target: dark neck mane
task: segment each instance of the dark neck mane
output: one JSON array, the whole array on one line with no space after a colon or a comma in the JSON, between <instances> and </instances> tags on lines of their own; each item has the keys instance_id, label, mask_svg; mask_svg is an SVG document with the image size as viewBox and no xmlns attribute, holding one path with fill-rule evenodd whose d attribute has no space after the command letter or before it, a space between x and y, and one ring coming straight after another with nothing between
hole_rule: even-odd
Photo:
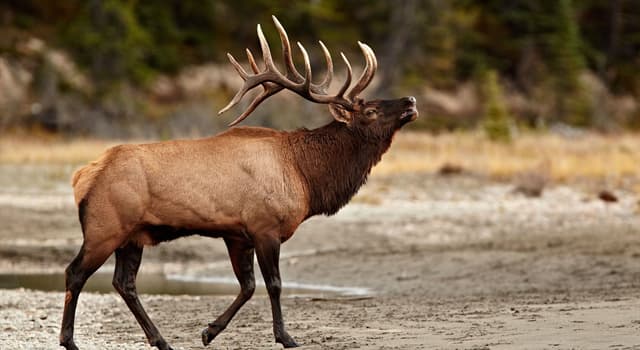
<instances>
[{"instance_id":1,"label":"dark neck mane","mask_svg":"<svg viewBox=\"0 0 640 350\"><path fill-rule=\"evenodd\" d=\"M294 159L300 173L306 184L310 198L308 217L320 214L331 215L335 213L349 201L366 181L372 167L380 161L382 155L390 146L393 132L382 135L376 135L369 133L364 133L349 129L341 123L335 121L325 126L312 130L299 130L290 134L290 142Z\"/></svg>"}]
</instances>

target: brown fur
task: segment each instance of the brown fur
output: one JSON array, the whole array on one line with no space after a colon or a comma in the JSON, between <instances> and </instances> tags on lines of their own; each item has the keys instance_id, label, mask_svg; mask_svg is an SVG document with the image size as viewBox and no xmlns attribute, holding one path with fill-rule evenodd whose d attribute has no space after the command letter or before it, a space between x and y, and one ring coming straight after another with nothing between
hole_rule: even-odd
<instances>
[{"instance_id":1,"label":"brown fur","mask_svg":"<svg viewBox=\"0 0 640 350\"><path fill-rule=\"evenodd\" d=\"M309 210L308 217L320 214L331 215L335 213L349 201L366 181L372 167L380 160L382 155L388 148L391 142L391 135L381 136L381 140L371 137L367 138L357 131L346 127L341 122L333 122L326 126L315 130L303 130L291 134L289 138L295 162L309 194Z\"/></svg>"},{"instance_id":2,"label":"brown fur","mask_svg":"<svg viewBox=\"0 0 640 350\"><path fill-rule=\"evenodd\" d=\"M87 202L88 225L98 225L91 234L118 237L121 245L134 240L140 245L153 244L193 232L209 232L211 236L243 234L247 231L257 234L275 229L285 241L306 215L306 206L298 204L307 196L290 164L283 159L289 155L281 151L284 133L264 128L234 128L215 137L198 140L183 140L137 145L123 145L110 149L96 161L74 173L74 191L77 204L85 197ZM119 225L110 232L105 232L104 221L113 221ZM174 231L155 227L174 227ZM264 219L254 217L261 214Z\"/></svg>"},{"instance_id":3,"label":"brown fur","mask_svg":"<svg viewBox=\"0 0 640 350\"><path fill-rule=\"evenodd\" d=\"M76 205L79 205L80 201L84 198L93 185L96 178L105 167L107 165L109 156L112 152L111 150L107 150L101 157L87 165L76 170L73 174L71 183L74 189L74 196Z\"/></svg>"}]
</instances>

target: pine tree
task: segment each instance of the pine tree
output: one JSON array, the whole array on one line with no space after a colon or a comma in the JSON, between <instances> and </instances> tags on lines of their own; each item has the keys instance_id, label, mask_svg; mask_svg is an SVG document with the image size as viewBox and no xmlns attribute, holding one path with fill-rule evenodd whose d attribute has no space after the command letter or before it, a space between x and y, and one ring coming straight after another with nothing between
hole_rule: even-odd
<instances>
[{"instance_id":1,"label":"pine tree","mask_svg":"<svg viewBox=\"0 0 640 350\"><path fill-rule=\"evenodd\" d=\"M483 84L485 102L485 114L483 118L483 126L485 134L493 141L510 142L512 138L512 119L507 110L504 100L501 88L498 81L496 70L490 70L485 73Z\"/></svg>"},{"instance_id":2,"label":"pine tree","mask_svg":"<svg viewBox=\"0 0 640 350\"><path fill-rule=\"evenodd\" d=\"M549 60L554 82L556 101L556 111L560 119L577 126L585 126L589 124L589 103L585 95L585 91L580 82L580 75L585 70L586 64L581 49L582 45L577 23L574 14L574 9L571 0L559 0L555 8L553 28L548 38L548 46L550 53Z\"/></svg>"}]
</instances>

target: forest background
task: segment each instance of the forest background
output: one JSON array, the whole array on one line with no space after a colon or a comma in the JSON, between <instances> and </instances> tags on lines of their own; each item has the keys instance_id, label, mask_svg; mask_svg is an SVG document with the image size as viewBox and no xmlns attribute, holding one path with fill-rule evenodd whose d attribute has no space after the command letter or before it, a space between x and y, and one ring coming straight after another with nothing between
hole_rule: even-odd
<instances>
[{"instance_id":1,"label":"forest background","mask_svg":"<svg viewBox=\"0 0 640 350\"><path fill-rule=\"evenodd\" d=\"M168 138L208 135L225 128L235 115L217 117L215 112L224 106L242 82L225 59L228 51L244 62L244 47L260 52L254 27L261 22L274 53L280 53L278 37L270 18L273 13L286 27L292 40L302 42L310 51L316 79L323 75L324 61L316 40L325 42L335 58L343 50L356 68L365 65L355 42L361 40L374 48L379 60L378 75L366 95L373 97L417 96L422 117L411 127L439 132L464 129L483 129L491 139L509 140L521 130L559 130L566 133L587 128L608 133L640 128L640 2L629 0L598 1L456 0L353 1L315 0L294 2L278 0L178 0L156 1L116 0L5 0L0 3L0 133L44 132L70 136L86 136L102 138ZM280 93L255 111L248 123L287 129L319 126L329 120L324 106L313 105L289 93ZM345 68L336 60L336 73L343 74ZM293 53L300 67L301 54Z\"/></svg>"}]
</instances>

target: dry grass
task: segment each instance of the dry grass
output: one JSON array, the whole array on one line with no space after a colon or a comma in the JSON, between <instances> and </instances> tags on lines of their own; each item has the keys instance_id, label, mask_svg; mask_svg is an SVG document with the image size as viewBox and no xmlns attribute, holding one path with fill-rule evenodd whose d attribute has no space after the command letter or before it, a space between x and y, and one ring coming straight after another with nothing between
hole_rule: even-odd
<instances>
[{"instance_id":1,"label":"dry grass","mask_svg":"<svg viewBox=\"0 0 640 350\"><path fill-rule=\"evenodd\" d=\"M552 180L563 181L579 178L615 179L629 176L640 178L640 134L630 134L611 136L588 134L583 137L570 139L550 134L526 134L522 135L509 144L491 142L479 133L455 133L435 136L421 133L400 133L382 163L374 169L374 174L379 175L408 172L437 172L441 166L455 164L469 171L489 176L493 178L508 178L532 171L542 172Z\"/></svg>"},{"instance_id":2,"label":"dry grass","mask_svg":"<svg viewBox=\"0 0 640 350\"><path fill-rule=\"evenodd\" d=\"M464 170L496 178L509 178L533 171L541 171L553 181L566 181L578 178L614 180L628 176L640 178L640 134L629 134L610 136L591 134L578 138L569 139L549 134L526 134L517 138L510 144L495 143L476 133L463 133L445 134L436 136L424 133L408 132L401 132L397 136L393 146L373 172L373 176L412 172L436 172L445 164L461 166ZM29 137L8 136L0 138L0 163L18 164L23 163L80 164L94 159L107 148L121 142L87 139L63 140L49 136Z\"/></svg>"},{"instance_id":3,"label":"dry grass","mask_svg":"<svg viewBox=\"0 0 640 350\"><path fill-rule=\"evenodd\" d=\"M102 140L85 139L63 140L53 136L25 137L10 136L0 138L0 164L26 164L30 163L49 164L80 164L85 163L96 158L106 149L121 142L112 140L108 141Z\"/></svg>"}]
</instances>

